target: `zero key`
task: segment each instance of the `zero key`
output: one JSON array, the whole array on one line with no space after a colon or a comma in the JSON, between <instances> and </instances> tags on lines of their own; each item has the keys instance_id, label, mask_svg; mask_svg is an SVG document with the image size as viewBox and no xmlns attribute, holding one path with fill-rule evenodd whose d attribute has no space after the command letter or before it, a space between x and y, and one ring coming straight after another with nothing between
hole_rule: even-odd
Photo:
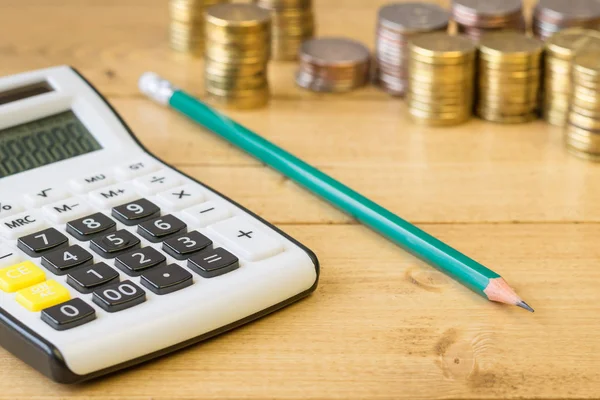
<instances>
[{"instance_id":1,"label":"zero key","mask_svg":"<svg viewBox=\"0 0 600 400\"><path fill-rule=\"evenodd\" d=\"M79 298L74 298L66 302L42 310L41 315L41 319L56 330L61 331L71 329L92 321L96 318L96 314L95 309Z\"/></svg>"}]
</instances>

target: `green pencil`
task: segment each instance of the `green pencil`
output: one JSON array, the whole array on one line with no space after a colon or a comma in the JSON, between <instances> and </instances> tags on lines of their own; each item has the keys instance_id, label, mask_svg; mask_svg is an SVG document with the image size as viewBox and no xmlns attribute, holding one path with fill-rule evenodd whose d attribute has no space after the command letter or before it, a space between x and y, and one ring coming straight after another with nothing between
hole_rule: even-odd
<instances>
[{"instance_id":1,"label":"green pencil","mask_svg":"<svg viewBox=\"0 0 600 400\"><path fill-rule=\"evenodd\" d=\"M193 97L180 90L154 73L148 72L140 78L139 87L142 92L159 103L169 106L253 156L330 203L419 258L442 271L489 300L518 306L532 312L532 308L519 297L500 275L432 236L336 180L225 116Z\"/></svg>"}]
</instances>

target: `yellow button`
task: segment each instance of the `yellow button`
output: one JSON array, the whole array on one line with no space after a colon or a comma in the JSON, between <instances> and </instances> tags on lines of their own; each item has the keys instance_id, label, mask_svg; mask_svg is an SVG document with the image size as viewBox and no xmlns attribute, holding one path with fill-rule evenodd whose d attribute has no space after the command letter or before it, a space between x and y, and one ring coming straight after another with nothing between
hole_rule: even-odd
<instances>
[{"instance_id":1,"label":"yellow button","mask_svg":"<svg viewBox=\"0 0 600 400\"><path fill-rule=\"evenodd\" d=\"M11 293L30 286L45 281L45 274L43 270L30 261L26 261L0 270L0 288L2 291Z\"/></svg>"},{"instance_id":2,"label":"yellow button","mask_svg":"<svg viewBox=\"0 0 600 400\"><path fill-rule=\"evenodd\" d=\"M54 280L49 280L16 292L15 300L30 311L40 311L44 309L64 302L70 300L70 295L69 291Z\"/></svg>"}]
</instances>

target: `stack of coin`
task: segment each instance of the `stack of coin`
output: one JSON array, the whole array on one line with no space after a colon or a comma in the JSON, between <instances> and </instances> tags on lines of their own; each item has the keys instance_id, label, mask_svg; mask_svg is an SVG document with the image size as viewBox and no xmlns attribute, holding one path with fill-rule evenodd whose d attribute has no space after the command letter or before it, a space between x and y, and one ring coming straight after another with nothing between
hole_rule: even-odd
<instances>
[{"instance_id":1,"label":"stack of coin","mask_svg":"<svg viewBox=\"0 0 600 400\"><path fill-rule=\"evenodd\" d=\"M539 0L534 10L533 15L532 29L535 36L543 40L546 40L556 33L563 29L571 27L577 27L593 29L598 29L600 26L600 1L596 0Z\"/></svg>"},{"instance_id":2,"label":"stack of coin","mask_svg":"<svg viewBox=\"0 0 600 400\"><path fill-rule=\"evenodd\" d=\"M530 121L537 118L539 109L539 103L542 57L544 45L540 40L528 37L521 33L508 31L485 34L480 42L478 86L476 112L483 119L495 122L506 123L518 123Z\"/></svg>"},{"instance_id":3,"label":"stack of coin","mask_svg":"<svg viewBox=\"0 0 600 400\"><path fill-rule=\"evenodd\" d=\"M571 28L562 31L552 36L546 43L545 71L544 78L544 97L543 112L545 120L551 124L558 126L564 126L567 121L572 85L571 80L571 66L572 60L577 52L593 43L600 45L600 32L581 28Z\"/></svg>"},{"instance_id":4,"label":"stack of coin","mask_svg":"<svg viewBox=\"0 0 600 400\"><path fill-rule=\"evenodd\" d=\"M521 0L452 0L452 16L457 25L458 32L465 34L474 40L480 40L483 34L490 31L509 30L525 32L526 28L526 24L523 14L523 6Z\"/></svg>"},{"instance_id":5,"label":"stack of coin","mask_svg":"<svg viewBox=\"0 0 600 400\"><path fill-rule=\"evenodd\" d=\"M568 150L575 155L591 160L600 161L600 46L596 44L591 44L579 50L573 61L573 89L571 99L571 104L566 131L566 145Z\"/></svg>"},{"instance_id":6,"label":"stack of coin","mask_svg":"<svg viewBox=\"0 0 600 400\"><path fill-rule=\"evenodd\" d=\"M452 125L464 122L472 116L473 107L475 72L476 46L472 40L464 36L452 36L442 32L422 35L412 40L410 46L410 69L409 88L407 97L409 112L416 121L431 125Z\"/></svg>"},{"instance_id":7,"label":"stack of coin","mask_svg":"<svg viewBox=\"0 0 600 400\"><path fill-rule=\"evenodd\" d=\"M312 0L254 0L255 4L272 12L272 34L271 43L272 59L280 61L291 61L297 59L300 46L306 40L313 37L315 28L314 16L312 6Z\"/></svg>"},{"instance_id":8,"label":"stack of coin","mask_svg":"<svg viewBox=\"0 0 600 400\"><path fill-rule=\"evenodd\" d=\"M267 74L267 68L270 55L270 13L256 5L235 3L216 5L207 10L206 17L205 82L205 92L210 102L217 104L237 108L256 108L268 104L269 92Z\"/></svg>"},{"instance_id":9,"label":"stack of coin","mask_svg":"<svg viewBox=\"0 0 600 400\"><path fill-rule=\"evenodd\" d=\"M381 7L378 14L378 25L376 33L375 80L381 88L390 94L396 96L404 96L408 85L409 40L419 34L438 31L447 31L449 23L449 13L437 5L425 3L395 3Z\"/></svg>"},{"instance_id":10,"label":"stack of coin","mask_svg":"<svg viewBox=\"0 0 600 400\"><path fill-rule=\"evenodd\" d=\"M170 23L169 30L170 47L174 50L197 55L202 55L204 48L204 32L205 28L204 21L204 14L207 8L216 4L225 2L228 0L169 0Z\"/></svg>"},{"instance_id":11,"label":"stack of coin","mask_svg":"<svg viewBox=\"0 0 600 400\"><path fill-rule=\"evenodd\" d=\"M301 46L299 57L300 64L296 77L296 83L303 88L319 92L346 92L365 85L369 79L370 55L369 50L362 44L353 40L344 38L320 38L307 40Z\"/></svg>"}]
</instances>

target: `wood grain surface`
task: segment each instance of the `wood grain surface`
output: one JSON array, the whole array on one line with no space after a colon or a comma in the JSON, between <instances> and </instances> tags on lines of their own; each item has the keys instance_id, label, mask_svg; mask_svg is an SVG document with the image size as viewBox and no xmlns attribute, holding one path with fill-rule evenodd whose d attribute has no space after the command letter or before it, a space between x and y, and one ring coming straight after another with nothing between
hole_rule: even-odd
<instances>
[{"instance_id":1,"label":"wood grain surface","mask_svg":"<svg viewBox=\"0 0 600 400\"><path fill-rule=\"evenodd\" d=\"M192 93L202 94L202 61L168 51L166 40L167 0L0 0L0 76L66 63L77 68L104 93L144 143L160 157L237 200L313 248L322 263L322 281L315 295L271 316L220 337L132 369L83 385L63 386L51 382L0 348L0 399L215 399L219 398L284 399L583 399L600 398L600 292L596 286L600 278L600 167L568 156L562 146L562 131L539 122L511 127L477 121L447 129L416 126L408 120L404 103L370 87L347 95L316 95L293 86L294 63L271 65L273 100L270 108L248 112L229 112L234 118L501 273L536 310L533 316L520 309L491 304L412 257L241 152L174 113L143 98L136 89L137 77L146 70L157 71ZM383 0L315 0L319 34L349 36L373 46L376 13Z\"/></svg>"}]
</instances>

